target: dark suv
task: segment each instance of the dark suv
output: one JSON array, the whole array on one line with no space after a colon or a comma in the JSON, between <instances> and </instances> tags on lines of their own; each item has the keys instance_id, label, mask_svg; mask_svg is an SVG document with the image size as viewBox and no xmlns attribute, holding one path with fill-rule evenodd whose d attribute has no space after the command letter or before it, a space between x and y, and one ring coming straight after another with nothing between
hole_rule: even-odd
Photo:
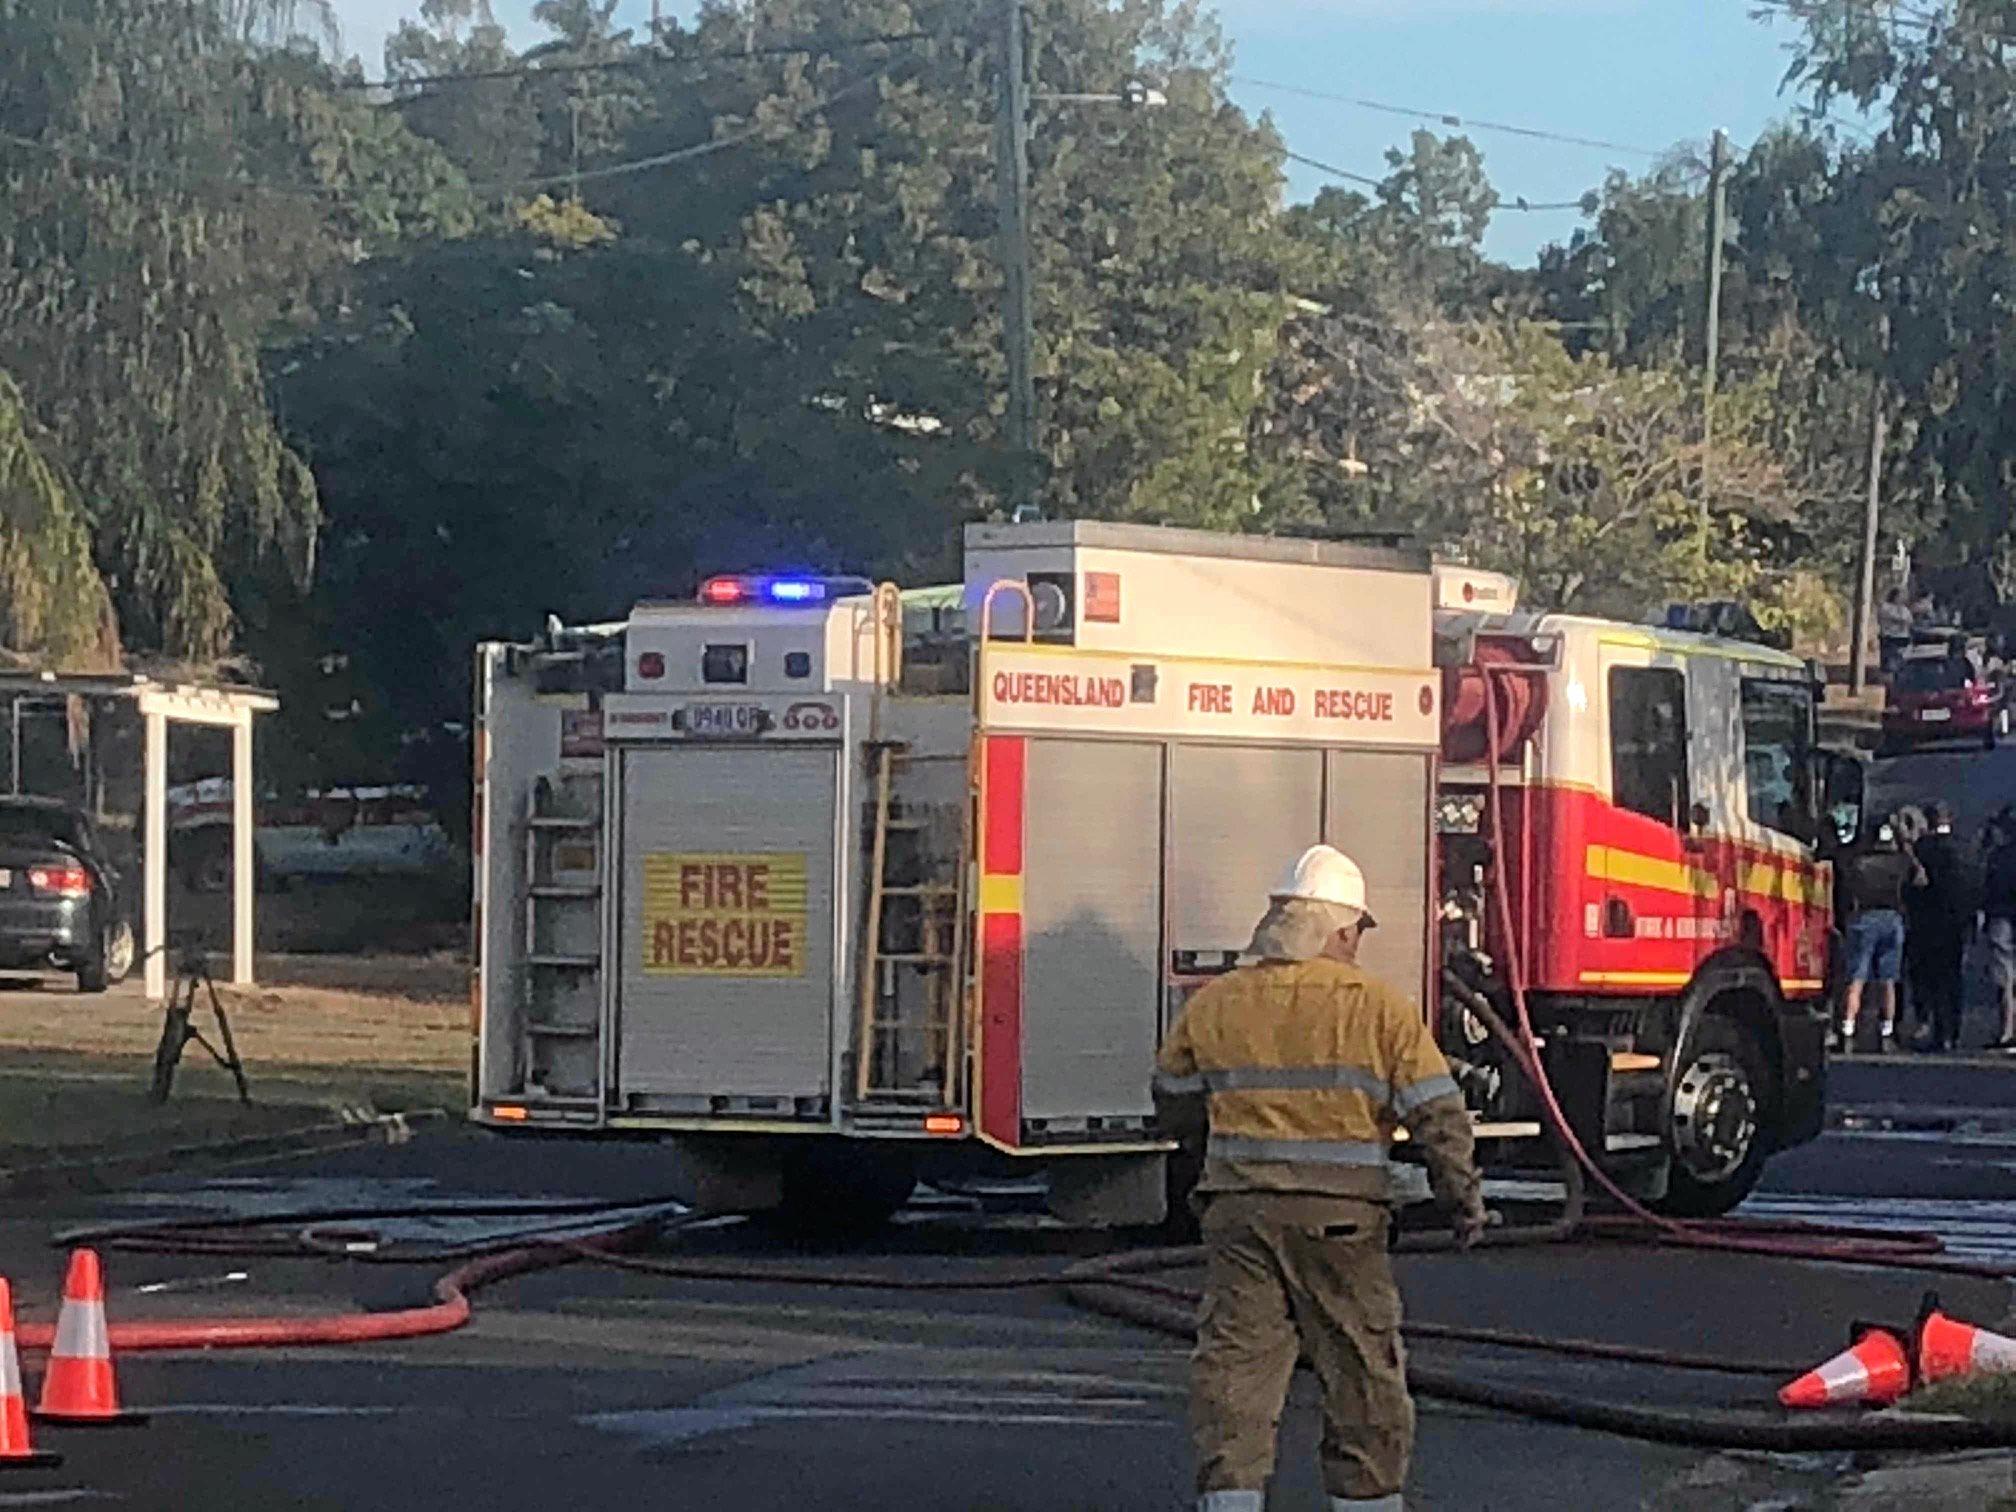
<instances>
[{"instance_id":1,"label":"dark suv","mask_svg":"<svg viewBox=\"0 0 2016 1512\"><path fill-rule=\"evenodd\" d=\"M25 797L0 797L0 968L52 968L76 973L80 992L99 993L131 971L135 954L134 933L120 875L107 859L91 820L80 810L53 800Z\"/></svg>"}]
</instances>

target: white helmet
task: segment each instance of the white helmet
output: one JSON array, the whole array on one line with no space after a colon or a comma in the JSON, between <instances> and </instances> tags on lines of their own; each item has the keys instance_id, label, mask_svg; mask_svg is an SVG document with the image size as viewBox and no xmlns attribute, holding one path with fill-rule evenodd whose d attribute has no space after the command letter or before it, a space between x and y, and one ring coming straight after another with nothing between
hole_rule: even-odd
<instances>
[{"instance_id":1,"label":"white helmet","mask_svg":"<svg viewBox=\"0 0 2016 1512\"><path fill-rule=\"evenodd\" d=\"M1358 912L1366 929L1376 925L1367 905L1366 885L1362 870L1352 858L1328 844L1317 844L1305 850L1270 896L1277 901L1296 899L1344 907Z\"/></svg>"}]
</instances>

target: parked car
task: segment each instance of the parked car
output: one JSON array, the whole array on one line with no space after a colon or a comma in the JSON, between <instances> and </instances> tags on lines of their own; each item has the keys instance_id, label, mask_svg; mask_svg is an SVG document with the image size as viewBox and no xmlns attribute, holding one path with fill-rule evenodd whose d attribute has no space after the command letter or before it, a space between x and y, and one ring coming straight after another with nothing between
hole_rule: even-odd
<instances>
[{"instance_id":1,"label":"parked car","mask_svg":"<svg viewBox=\"0 0 2016 1512\"><path fill-rule=\"evenodd\" d=\"M0 798L0 968L48 968L75 973L81 993L100 993L130 973L136 953L132 916L121 873L109 862L92 821L81 810L54 800L20 796Z\"/></svg>"},{"instance_id":2,"label":"parked car","mask_svg":"<svg viewBox=\"0 0 2016 1512\"><path fill-rule=\"evenodd\" d=\"M2009 733L2012 715L2003 677L1989 671L1979 651L1972 647L1933 644L1912 647L1899 664L1890 684L1883 718L1881 750L1888 754L1931 742L1966 740L1993 749L2000 738Z\"/></svg>"}]
</instances>

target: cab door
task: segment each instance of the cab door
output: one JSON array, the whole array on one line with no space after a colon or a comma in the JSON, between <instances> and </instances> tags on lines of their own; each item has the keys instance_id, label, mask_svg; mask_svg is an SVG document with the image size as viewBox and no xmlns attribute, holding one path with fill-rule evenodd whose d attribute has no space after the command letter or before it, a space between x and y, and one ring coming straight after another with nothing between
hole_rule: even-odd
<instances>
[{"instance_id":1,"label":"cab door","mask_svg":"<svg viewBox=\"0 0 2016 1512\"><path fill-rule=\"evenodd\" d=\"M1588 968L1581 973L1583 987L1626 993L1670 991L1686 984L1702 954L1702 937L1720 897L1715 878L1702 864L1705 848L1700 834L1695 722L1687 660L1658 646L1623 640L1605 644L1599 661L1607 791L1591 811L1586 863L1595 892Z\"/></svg>"},{"instance_id":2,"label":"cab door","mask_svg":"<svg viewBox=\"0 0 2016 1512\"><path fill-rule=\"evenodd\" d=\"M1813 743L1815 691L1810 683L1776 668L1742 667L1737 699L1742 757L1742 795L1735 823L1742 850L1735 900L1736 939L1766 954L1785 990L1796 993L1819 990L1828 912L1813 857L1819 822Z\"/></svg>"}]
</instances>

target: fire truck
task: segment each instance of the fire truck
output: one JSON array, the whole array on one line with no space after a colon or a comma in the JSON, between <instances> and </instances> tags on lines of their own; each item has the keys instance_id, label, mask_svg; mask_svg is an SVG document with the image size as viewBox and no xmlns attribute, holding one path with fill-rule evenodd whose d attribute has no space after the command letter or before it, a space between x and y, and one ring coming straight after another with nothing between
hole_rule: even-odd
<instances>
[{"instance_id":1,"label":"fire truck","mask_svg":"<svg viewBox=\"0 0 2016 1512\"><path fill-rule=\"evenodd\" d=\"M1828 901L1822 801L1852 808L1852 781L1814 749L1814 681L1804 663L1763 647L1560 615L1521 615L1511 580L1446 569L1405 547L1252 537L1078 521L968 527L962 584L907 593L860 579L756 574L710 578L693 601L638 603L625 620L480 646L477 659L474 1119L505 1132L668 1138L695 1202L853 1221L893 1212L917 1183L1040 1174L1053 1213L1084 1225L1155 1221L1184 1162L1157 1125L1149 1082L1158 1041L1195 986L1236 963L1284 861L1320 838L1360 860L1378 919L1361 959L1418 997L1458 1070L1483 1140L1509 1166L1545 1158L1534 1094L1479 1023L1479 999L1529 1008L1554 1087L1588 1145L1678 1208L1720 1211L1748 1192L1769 1152L1817 1132L1822 1092Z\"/></svg>"}]
</instances>

